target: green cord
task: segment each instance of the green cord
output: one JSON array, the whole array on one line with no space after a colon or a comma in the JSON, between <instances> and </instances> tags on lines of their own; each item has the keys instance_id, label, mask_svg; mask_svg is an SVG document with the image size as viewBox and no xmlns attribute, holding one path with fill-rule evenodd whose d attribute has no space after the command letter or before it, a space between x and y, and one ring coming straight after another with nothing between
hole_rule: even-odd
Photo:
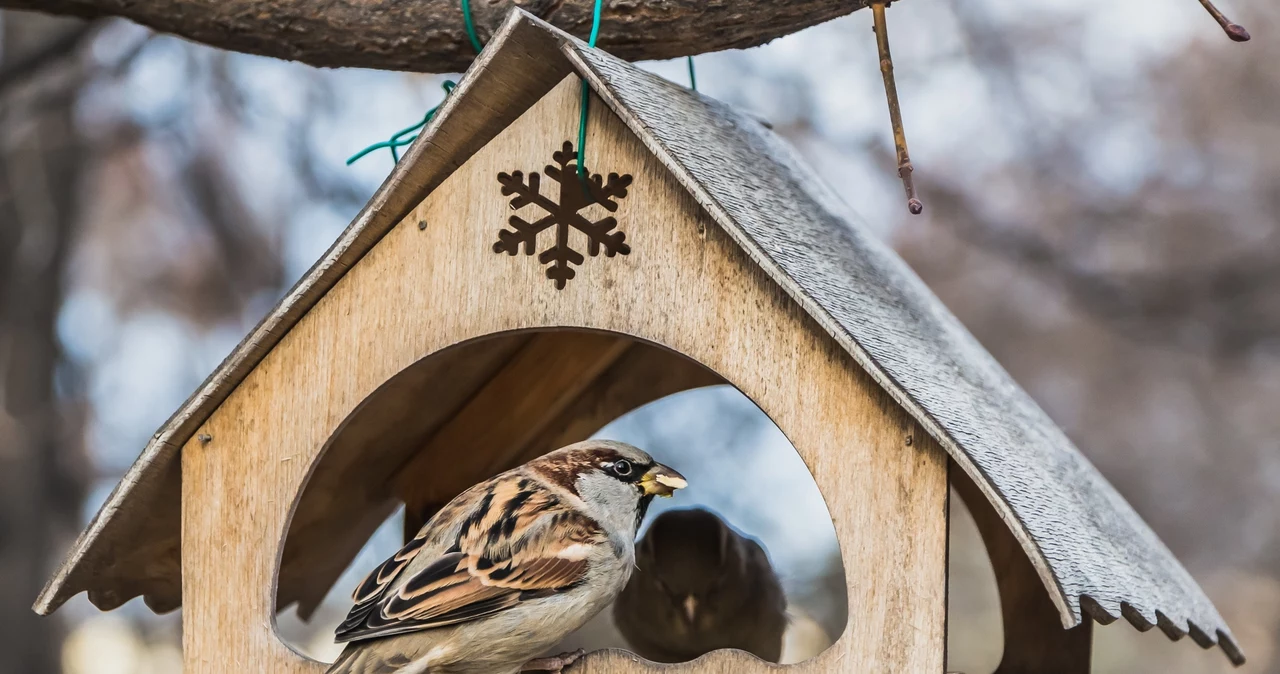
<instances>
[{"instance_id":1,"label":"green cord","mask_svg":"<svg viewBox=\"0 0 1280 674\"><path fill-rule=\"evenodd\" d=\"M590 47L595 47L599 34L602 10L602 0L595 0L593 12L593 24L588 43Z\"/></svg>"},{"instance_id":2,"label":"green cord","mask_svg":"<svg viewBox=\"0 0 1280 674\"><path fill-rule=\"evenodd\" d=\"M471 13L470 0L461 0L461 4L465 27L469 38L477 54L483 50L483 46L476 32Z\"/></svg>"},{"instance_id":3,"label":"green cord","mask_svg":"<svg viewBox=\"0 0 1280 674\"><path fill-rule=\"evenodd\" d=\"M361 150L346 161L347 166L352 164L371 152L384 148L389 148L396 164L399 160L398 148L409 145L417 138L416 134L408 138L401 138L405 135L421 129L429 123L443 104L443 100L440 104L430 109L421 121L394 134L389 140L373 144ZM456 86L455 82L447 79L442 85L446 99Z\"/></svg>"},{"instance_id":4,"label":"green cord","mask_svg":"<svg viewBox=\"0 0 1280 674\"><path fill-rule=\"evenodd\" d=\"M586 80L582 78L582 85L580 119L578 139L578 154L577 171L580 179L585 181L587 177L585 162L586 130L588 120L590 88ZM597 42L600 28L602 9L602 0L595 0L593 14L592 28L589 36L588 45L594 49Z\"/></svg>"},{"instance_id":5,"label":"green cord","mask_svg":"<svg viewBox=\"0 0 1280 674\"><path fill-rule=\"evenodd\" d=\"M584 78L581 83L581 98L579 128L577 150L577 171L579 178L586 180L585 159L586 127L587 127L589 106L589 96L590 90L588 84Z\"/></svg>"},{"instance_id":6,"label":"green cord","mask_svg":"<svg viewBox=\"0 0 1280 674\"><path fill-rule=\"evenodd\" d=\"M694 92L698 90L695 70L694 61L692 56L688 56L687 60L688 71L689 75L690 87Z\"/></svg>"},{"instance_id":7,"label":"green cord","mask_svg":"<svg viewBox=\"0 0 1280 674\"><path fill-rule=\"evenodd\" d=\"M387 141L376 143L365 148L348 159L346 163L350 165L374 151L387 147L391 152L395 163L399 161L399 148L409 145L417 139L417 134L404 138L407 135L423 128L430 122L443 104L442 100L441 104L429 110L421 121L396 133ZM577 174L585 181L587 177L585 161L586 130L589 112L590 90L586 80L582 79L581 107L579 124ZM475 50L479 53L484 48L475 29L469 0L461 0L461 7L467 34ZM588 42L588 46L595 48L600 30L603 0L595 0L593 11L592 26ZM691 87L696 90L696 82L692 57L688 58ZM443 85L446 99L457 85L452 81L446 81Z\"/></svg>"},{"instance_id":8,"label":"green cord","mask_svg":"<svg viewBox=\"0 0 1280 674\"><path fill-rule=\"evenodd\" d=\"M374 151L384 148L389 149L396 164L400 160L398 148L409 145L417 139L417 135L402 139L405 135L423 128L432 120L444 101L428 111L421 122L395 133L388 141L376 143L361 150L346 161L348 166ZM477 54L484 49L476 31L472 16L470 5L470 0L461 0L461 6L466 32ZM446 100L456 86L455 81L447 80L442 84Z\"/></svg>"}]
</instances>

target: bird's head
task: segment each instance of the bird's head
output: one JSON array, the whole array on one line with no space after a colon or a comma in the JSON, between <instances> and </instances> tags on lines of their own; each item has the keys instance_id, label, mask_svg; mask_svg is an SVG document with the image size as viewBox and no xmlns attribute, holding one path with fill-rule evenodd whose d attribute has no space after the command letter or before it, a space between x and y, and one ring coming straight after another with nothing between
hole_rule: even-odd
<instances>
[{"instance_id":1,"label":"bird's head","mask_svg":"<svg viewBox=\"0 0 1280 674\"><path fill-rule=\"evenodd\" d=\"M615 606L615 620L624 635L640 654L650 659L670 662L685 661L719 648L740 648L774 661L784 620L785 596L763 549L754 541L738 534L714 513L701 509L668 510L654 520L637 548L637 569Z\"/></svg>"},{"instance_id":2,"label":"bird's head","mask_svg":"<svg viewBox=\"0 0 1280 674\"><path fill-rule=\"evenodd\" d=\"M669 497L688 484L685 478L677 471L656 461L644 451L624 443L605 440L590 440L569 446L551 453L531 464L538 472L580 497L586 504L604 517L630 525L634 534L644 516L649 504L655 496Z\"/></svg>"}]
</instances>

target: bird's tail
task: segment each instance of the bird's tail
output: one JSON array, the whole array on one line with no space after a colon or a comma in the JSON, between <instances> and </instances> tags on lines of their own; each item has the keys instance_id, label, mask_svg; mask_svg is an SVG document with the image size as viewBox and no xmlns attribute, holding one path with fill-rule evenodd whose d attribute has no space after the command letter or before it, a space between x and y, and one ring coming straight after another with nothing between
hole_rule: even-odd
<instances>
[{"instance_id":1,"label":"bird's tail","mask_svg":"<svg viewBox=\"0 0 1280 674\"><path fill-rule=\"evenodd\" d=\"M412 659L400 654L395 654L385 657L368 648L361 648L350 644L344 650L336 661L331 665L325 674L396 674L412 663ZM430 674L428 671L422 674Z\"/></svg>"}]
</instances>

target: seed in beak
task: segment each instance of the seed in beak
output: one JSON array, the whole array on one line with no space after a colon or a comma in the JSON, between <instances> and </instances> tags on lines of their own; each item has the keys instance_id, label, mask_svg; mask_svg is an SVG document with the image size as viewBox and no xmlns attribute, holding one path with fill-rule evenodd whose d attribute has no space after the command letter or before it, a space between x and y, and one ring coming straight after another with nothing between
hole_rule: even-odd
<instances>
[{"instance_id":1,"label":"seed in beak","mask_svg":"<svg viewBox=\"0 0 1280 674\"><path fill-rule=\"evenodd\" d=\"M656 477L656 481L661 484L674 490L685 488L688 484L684 478L673 475L660 474Z\"/></svg>"},{"instance_id":2,"label":"seed in beak","mask_svg":"<svg viewBox=\"0 0 1280 674\"><path fill-rule=\"evenodd\" d=\"M669 497L673 495L674 491L684 488L688 485L687 480L675 470L660 464L654 464L642 477L639 483L645 494Z\"/></svg>"}]
</instances>

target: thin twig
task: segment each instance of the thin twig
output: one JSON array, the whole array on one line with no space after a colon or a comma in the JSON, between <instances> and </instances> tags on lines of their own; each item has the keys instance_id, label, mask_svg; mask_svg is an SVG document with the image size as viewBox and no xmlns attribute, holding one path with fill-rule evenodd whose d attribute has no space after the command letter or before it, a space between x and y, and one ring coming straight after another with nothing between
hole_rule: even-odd
<instances>
[{"instance_id":1,"label":"thin twig","mask_svg":"<svg viewBox=\"0 0 1280 674\"><path fill-rule=\"evenodd\" d=\"M1199 0L1205 8L1218 23L1232 40L1238 42L1244 42L1249 41L1251 37L1247 30L1242 26L1231 21L1209 0Z\"/></svg>"},{"instance_id":2,"label":"thin twig","mask_svg":"<svg viewBox=\"0 0 1280 674\"><path fill-rule=\"evenodd\" d=\"M898 174L903 183L907 198L909 211L916 215L922 213L923 205L916 195L912 177L913 167L910 161L901 115L888 39L885 12L888 2L879 1L869 4L873 11L874 27L879 53L880 63L888 104L898 162Z\"/></svg>"}]
</instances>

